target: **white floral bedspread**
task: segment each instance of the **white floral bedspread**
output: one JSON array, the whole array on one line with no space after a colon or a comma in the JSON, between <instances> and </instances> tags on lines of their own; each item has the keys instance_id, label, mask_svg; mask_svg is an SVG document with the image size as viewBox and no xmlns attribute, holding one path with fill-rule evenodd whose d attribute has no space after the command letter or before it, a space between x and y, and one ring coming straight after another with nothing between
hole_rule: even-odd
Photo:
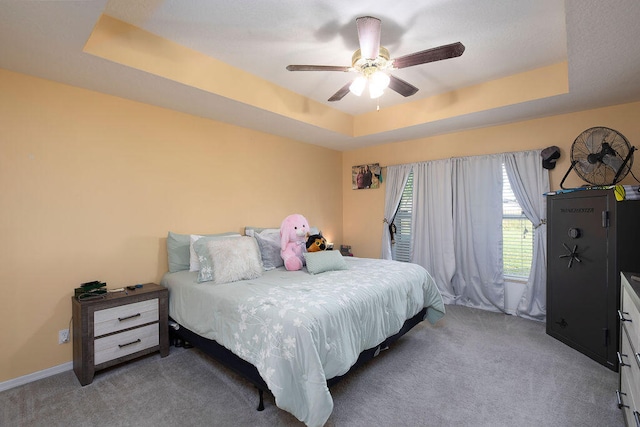
<instances>
[{"instance_id":1,"label":"white floral bedspread","mask_svg":"<svg viewBox=\"0 0 640 427\"><path fill-rule=\"evenodd\" d=\"M426 319L434 323L444 315L443 301L433 280L426 270L418 265L374 259L346 258L350 269L313 275L303 271L287 271L282 268L268 271L258 279L218 285L196 282L197 273L185 271L166 274L161 283L170 289L169 311L172 318L185 327L226 347L242 358L256 366L275 398L277 406L288 411L309 426L323 426L332 412L333 402L325 380L347 373L362 351L373 347L400 330L405 321L427 306Z\"/></svg>"}]
</instances>

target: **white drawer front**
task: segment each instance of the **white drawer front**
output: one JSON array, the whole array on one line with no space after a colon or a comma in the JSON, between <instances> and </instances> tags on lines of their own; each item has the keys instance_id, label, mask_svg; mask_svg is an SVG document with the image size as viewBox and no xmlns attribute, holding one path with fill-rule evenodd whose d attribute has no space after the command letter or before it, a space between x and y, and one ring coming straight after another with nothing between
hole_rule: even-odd
<instances>
[{"instance_id":1,"label":"white drawer front","mask_svg":"<svg viewBox=\"0 0 640 427\"><path fill-rule=\"evenodd\" d=\"M635 405L628 403L635 410L640 402L640 367L635 354L624 331L622 332L622 344L621 348L622 360L625 365L631 365L629 366L621 366L621 376L628 379L628 384L631 394L627 399L630 403L634 401Z\"/></svg>"},{"instance_id":2,"label":"white drawer front","mask_svg":"<svg viewBox=\"0 0 640 427\"><path fill-rule=\"evenodd\" d=\"M94 364L96 365L149 348L159 345L159 323L149 325L94 340Z\"/></svg>"},{"instance_id":3,"label":"white drawer front","mask_svg":"<svg viewBox=\"0 0 640 427\"><path fill-rule=\"evenodd\" d=\"M634 406L632 400L632 396L630 388L629 380L628 376L623 375L621 378L621 392L622 394L621 399L624 406L621 408L624 410L628 425L631 426L633 425L633 418Z\"/></svg>"},{"instance_id":4,"label":"white drawer front","mask_svg":"<svg viewBox=\"0 0 640 427\"><path fill-rule=\"evenodd\" d=\"M640 352L640 314L637 308L633 302L626 287L623 287L623 291L622 310L625 318L631 320L624 323L629 333L632 345L635 350Z\"/></svg>"},{"instance_id":5,"label":"white drawer front","mask_svg":"<svg viewBox=\"0 0 640 427\"><path fill-rule=\"evenodd\" d=\"M94 314L94 337L97 337L140 325L153 322L158 321L159 317L158 304L158 298L139 302L97 311Z\"/></svg>"}]
</instances>

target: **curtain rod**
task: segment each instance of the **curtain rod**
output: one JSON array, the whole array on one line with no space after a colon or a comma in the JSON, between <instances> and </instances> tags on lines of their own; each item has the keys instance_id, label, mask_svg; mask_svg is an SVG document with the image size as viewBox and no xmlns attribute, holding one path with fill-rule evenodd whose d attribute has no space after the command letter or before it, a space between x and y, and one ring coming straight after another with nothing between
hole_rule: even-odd
<instances>
[{"instance_id":1,"label":"curtain rod","mask_svg":"<svg viewBox=\"0 0 640 427\"><path fill-rule=\"evenodd\" d=\"M397 164L385 165L380 165L380 168L386 168L390 166L397 166L411 164L415 164L433 161L449 159L459 159L469 157L477 157L482 156L497 155L513 153L532 152L537 152L543 150L541 147L540 149L536 149L519 151L515 151L496 153L485 154L481 154L470 156L458 156L445 158L426 160L410 162Z\"/></svg>"}]
</instances>

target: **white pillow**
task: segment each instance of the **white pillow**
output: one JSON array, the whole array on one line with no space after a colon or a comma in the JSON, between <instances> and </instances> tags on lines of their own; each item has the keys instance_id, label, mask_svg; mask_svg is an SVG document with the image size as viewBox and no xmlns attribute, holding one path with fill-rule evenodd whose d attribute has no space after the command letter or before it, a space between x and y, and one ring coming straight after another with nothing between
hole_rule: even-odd
<instances>
[{"instance_id":1,"label":"white pillow","mask_svg":"<svg viewBox=\"0 0 640 427\"><path fill-rule=\"evenodd\" d=\"M189 250L190 254L189 271L200 271L201 267L198 255L194 248L194 243L200 239L204 237L213 238L213 239L233 237L240 237L240 233L222 233L217 235L209 235L205 236L201 235L190 235L190 239Z\"/></svg>"},{"instance_id":2,"label":"white pillow","mask_svg":"<svg viewBox=\"0 0 640 427\"><path fill-rule=\"evenodd\" d=\"M216 284L228 283L243 280L253 279L261 276L263 272L263 268L257 243L255 239L247 236L242 236L238 238L218 240L210 240L206 244L212 267L212 281Z\"/></svg>"},{"instance_id":3,"label":"white pillow","mask_svg":"<svg viewBox=\"0 0 640 427\"><path fill-rule=\"evenodd\" d=\"M200 269L200 263L198 259L198 257L194 249L193 244L198 240L204 236L200 235L190 235L190 243L189 248L190 252L190 256L189 271L199 271Z\"/></svg>"}]
</instances>

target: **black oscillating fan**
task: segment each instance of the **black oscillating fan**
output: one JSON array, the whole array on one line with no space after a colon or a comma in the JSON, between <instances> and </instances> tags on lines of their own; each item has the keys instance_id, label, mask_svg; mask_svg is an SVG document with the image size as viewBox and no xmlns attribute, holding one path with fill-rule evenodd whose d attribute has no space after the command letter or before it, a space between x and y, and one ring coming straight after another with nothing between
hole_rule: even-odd
<instances>
[{"instance_id":1,"label":"black oscillating fan","mask_svg":"<svg viewBox=\"0 0 640 427\"><path fill-rule=\"evenodd\" d=\"M574 141L571 148L571 166L563 178L560 186L564 189L563 183L572 169L585 181L594 186L604 186L613 185L619 182L630 172L633 162L633 154L635 149L624 136L616 130L605 127L592 127L581 133Z\"/></svg>"}]
</instances>

